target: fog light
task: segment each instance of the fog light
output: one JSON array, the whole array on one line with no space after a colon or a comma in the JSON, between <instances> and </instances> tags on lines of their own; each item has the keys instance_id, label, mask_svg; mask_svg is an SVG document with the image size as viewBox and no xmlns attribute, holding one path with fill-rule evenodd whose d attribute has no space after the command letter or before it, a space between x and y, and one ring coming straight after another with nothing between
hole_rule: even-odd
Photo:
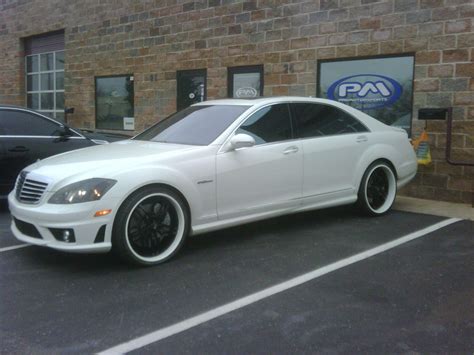
<instances>
[{"instance_id":1,"label":"fog light","mask_svg":"<svg viewBox=\"0 0 474 355\"><path fill-rule=\"evenodd\" d=\"M56 240L67 243L73 243L76 241L75 238L74 230L72 229L68 229L50 228L50 230Z\"/></svg>"},{"instance_id":2,"label":"fog light","mask_svg":"<svg viewBox=\"0 0 474 355\"><path fill-rule=\"evenodd\" d=\"M111 213L113 211L110 209L103 209L105 210L100 210L96 212L95 211L94 217L99 217L107 215Z\"/></svg>"},{"instance_id":3,"label":"fog light","mask_svg":"<svg viewBox=\"0 0 474 355\"><path fill-rule=\"evenodd\" d=\"M64 230L62 234L62 238L64 242L70 242L70 238L71 234L69 230Z\"/></svg>"}]
</instances>

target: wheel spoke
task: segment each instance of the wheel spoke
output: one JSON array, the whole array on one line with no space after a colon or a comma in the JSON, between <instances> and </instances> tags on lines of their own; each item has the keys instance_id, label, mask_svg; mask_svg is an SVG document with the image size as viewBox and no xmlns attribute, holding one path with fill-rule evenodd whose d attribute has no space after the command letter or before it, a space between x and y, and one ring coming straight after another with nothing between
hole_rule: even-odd
<instances>
[{"instance_id":1,"label":"wheel spoke","mask_svg":"<svg viewBox=\"0 0 474 355\"><path fill-rule=\"evenodd\" d=\"M128 239L133 250L142 257L155 257L166 251L173 244L178 232L179 221L176 209L169 199L163 196L151 196L136 206L131 215L128 228Z\"/></svg>"}]
</instances>

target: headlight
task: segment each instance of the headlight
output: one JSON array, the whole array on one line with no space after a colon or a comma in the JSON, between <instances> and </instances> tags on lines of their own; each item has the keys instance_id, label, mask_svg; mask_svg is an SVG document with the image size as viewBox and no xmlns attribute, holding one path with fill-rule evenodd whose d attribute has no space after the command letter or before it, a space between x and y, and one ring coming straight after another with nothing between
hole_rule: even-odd
<instances>
[{"instance_id":1,"label":"headlight","mask_svg":"<svg viewBox=\"0 0 474 355\"><path fill-rule=\"evenodd\" d=\"M99 200L117 182L116 180L99 178L93 178L74 183L66 186L57 191L49 200L48 202L54 204L69 204L80 203Z\"/></svg>"}]
</instances>

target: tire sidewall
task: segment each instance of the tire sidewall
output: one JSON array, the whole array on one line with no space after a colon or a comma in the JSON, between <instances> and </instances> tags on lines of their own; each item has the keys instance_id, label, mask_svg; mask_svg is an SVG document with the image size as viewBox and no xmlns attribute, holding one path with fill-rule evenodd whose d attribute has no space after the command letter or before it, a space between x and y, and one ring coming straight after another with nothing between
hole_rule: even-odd
<instances>
[{"instance_id":1,"label":"tire sidewall","mask_svg":"<svg viewBox=\"0 0 474 355\"><path fill-rule=\"evenodd\" d=\"M112 240L112 249L123 259L134 264L145 266L151 266L163 263L173 257L180 249L184 243L189 232L189 213L186 205L180 196L173 191L164 187L155 187L151 186L142 189L135 192L124 201L120 207L114 221ZM168 249L160 255L165 254L161 257L153 258L143 257L133 250L129 240L127 231L130 218L134 210L140 203L148 198L155 196L161 196L167 198L176 210L179 221L177 237L180 240L174 240Z\"/></svg>"},{"instance_id":2,"label":"tire sidewall","mask_svg":"<svg viewBox=\"0 0 474 355\"><path fill-rule=\"evenodd\" d=\"M358 199L359 205L363 210L367 214L373 216L380 216L386 214L390 210L394 203L397 192L397 183L395 174L392 167L384 161L376 161L369 166L365 172L362 179L358 194ZM387 197L387 201L378 209L373 209L368 200L367 193L367 187L369 179L372 173L379 168L385 169L387 180L388 178L389 189Z\"/></svg>"}]
</instances>

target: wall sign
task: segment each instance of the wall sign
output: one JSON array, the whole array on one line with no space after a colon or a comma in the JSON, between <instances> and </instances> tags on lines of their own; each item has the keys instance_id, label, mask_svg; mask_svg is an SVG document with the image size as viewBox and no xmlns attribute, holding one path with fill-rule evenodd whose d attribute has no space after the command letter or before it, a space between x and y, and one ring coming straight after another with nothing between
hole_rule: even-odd
<instances>
[{"instance_id":1,"label":"wall sign","mask_svg":"<svg viewBox=\"0 0 474 355\"><path fill-rule=\"evenodd\" d=\"M358 109L374 117L387 124L403 128L410 134L412 114L412 102L414 58L411 54L402 56L382 57L321 61L318 66L318 96L341 102Z\"/></svg>"}]
</instances>

